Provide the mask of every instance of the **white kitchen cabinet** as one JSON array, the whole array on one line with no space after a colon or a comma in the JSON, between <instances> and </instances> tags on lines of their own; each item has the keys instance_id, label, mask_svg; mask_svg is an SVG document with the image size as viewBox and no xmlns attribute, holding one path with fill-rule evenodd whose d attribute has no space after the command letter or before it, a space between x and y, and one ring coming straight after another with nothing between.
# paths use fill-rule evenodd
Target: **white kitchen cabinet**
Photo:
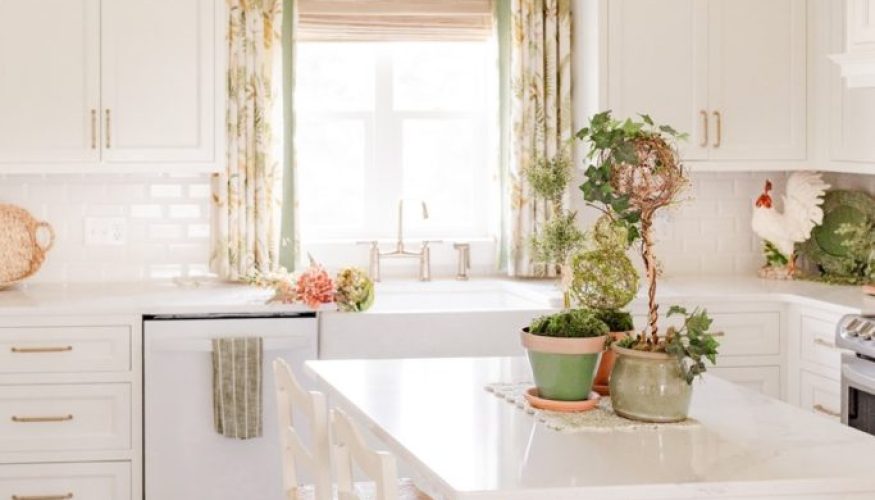
<instances>
[{"instance_id":1,"label":"white kitchen cabinet","mask_svg":"<svg viewBox=\"0 0 875 500\"><path fill-rule=\"evenodd\" d=\"M709 156L710 160L803 160L806 156L806 2L797 0L708 0L708 106L712 118Z\"/></svg>"},{"instance_id":2,"label":"white kitchen cabinet","mask_svg":"<svg viewBox=\"0 0 875 500\"><path fill-rule=\"evenodd\" d=\"M132 477L131 464L122 462L96 462L76 464L40 464L6 465L0 466L0 498L17 500L52 500L77 499L92 500L131 500Z\"/></svg>"},{"instance_id":3,"label":"white kitchen cabinet","mask_svg":"<svg viewBox=\"0 0 875 500\"><path fill-rule=\"evenodd\" d=\"M708 372L713 374L721 378L732 382L770 397L777 399L781 399L781 385L780 366L728 367L721 367L708 368Z\"/></svg>"},{"instance_id":4,"label":"white kitchen cabinet","mask_svg":"<svg viewBox=\"0 0 875 500\"><path fill-rule=\"evenodd\" d=\"M223 154L225 83L223 47L225 5L219 0L0 0L0 173L181 172L220 170Z\"/></svg>"},{"instance_id":5,"label":"white kitchen cabinet","mask_svg":"<svg viewBox=\"0 0 875 500\"><path fill-rule=\"evenodd\" d=\"M829 92L829 160L848 164L852 168L855 163L859 167L850 169L864 173L875 173L875 167L866 164L875 163L875 143L872 139L875 135L875 87L849 87L841 74L841 67L836 64L830 64L826 69L828 82L826 86ZM863 21L855 22L848 18L843 2L830 3L824 17L830 26L827 53L836 53L844 50L850 38L860 40L861 35L847 34ZM868 2L856 0L849 0L848 5Z\"/></svg>"},{"instance_id":6,"label":"white kitchen cabinet","mask_svg":"<svg viewBox=\"0 0 875 500\"><path fill-rule=\"evenodd\" d=\"M787 168L783 162L806 160L806 3L795 0L711 0L703 1L613 0L607 3L607 60L606 106L619 117L633 116L637 113L650 113L658 122L671 124L691 137L680 153L685 160L700 161L709 168L722 169L724 164L756 164L761 167Z\"/></svg>"},{"instance_id":7,"label":"white kitchen cabinet","mask_svg":"<svg viewBox=\"0 0 875 500\"><path fill-rule=\"evenodd\" d=\"M707 82L704 77L707 67L706 12L706 3L698 0L611 0L608 4L608 19L607 70L608 74L607 107L617 117L637 117L638 112L649 114L657 123L670 124L680 131L690 133L690 141L681 145L683 158L693 160L706 159L708 155L707 140L704 136L707 119Z\"/></svg>"},{"instance_id":8,"label":"white kitchen cabinet","mask_svg":"<svg viewBox=\"0 0 875 500\"><path fill-rule=\"evenodd\" d=\"M35 164L43 162L95 162L99 160L97 115L100 107L99 60L99 0L2 0L0 4L0 171L10 166L25 172L37 171Z\"/></svg>"},{"instance_id":9,"label":"white kitchen cabinet","mask_svg":"<svg viewBox=\"0 0 875 500\"><path fill-rule=\"evenodd\" d=\"M840 383L838 380L832 379L815 374L806 370L802 370L799 375L800 393L800 407L804 409L833 420L839 421L841 408Z\"/></svg>"},{"instance_id":10,"label":"white kitchen cabinet","mask_svg":"<svg viewBox=\"0 0 875 500\"><path fill-rule=\"evenodd\" d=\"M215 156L215 113L222 113L216 106L214 85L216 45L215 41L215 0L114 0L102 2L101 69L104 162L211 162Z\"/></svg>"}]
</instances>

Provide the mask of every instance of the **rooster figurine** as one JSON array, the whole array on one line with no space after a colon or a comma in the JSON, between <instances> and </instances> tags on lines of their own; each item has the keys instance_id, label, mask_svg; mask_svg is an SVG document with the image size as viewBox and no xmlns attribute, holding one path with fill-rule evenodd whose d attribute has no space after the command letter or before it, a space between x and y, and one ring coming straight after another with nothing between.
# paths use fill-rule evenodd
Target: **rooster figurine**
<instances>
[{"instance_id":1,"label":"rooster figurine","mask_svg":"<svg viewBox=\"0 0 875 500\"><path fill-rule=\"evenodd\" d=\"M757 198L752 219L752 228L764 241L764 254L768 263L760 270L760 276L779 279L791 279L796 271L795 244L806 241L815 227L822 223L823 213L821 206L825 192L830 186L823 181L821 175L815 172L796 172L787 179L786 193L783 197L783 214L776 209L771 195L772 185L771 181L767 180L762 194Z\"/></svg>"}]
</instances>

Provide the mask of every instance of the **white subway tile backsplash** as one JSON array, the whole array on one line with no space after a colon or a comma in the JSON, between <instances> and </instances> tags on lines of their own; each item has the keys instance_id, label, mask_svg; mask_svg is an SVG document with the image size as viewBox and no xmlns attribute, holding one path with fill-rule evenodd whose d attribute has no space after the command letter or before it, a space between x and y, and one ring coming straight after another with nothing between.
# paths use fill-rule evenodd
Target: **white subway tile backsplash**
<instances>
[{"instance_id":1,"label":"white subway tile backsplash","mask_svg":"<svg viewBox=\"0 0 875 500\"><path fill-rule=\"evenodd\" d=\"M32 280L40 282L74 282L124 281L178 277L192 274L203 275L208 273L209 236L209 174L171 176L167 174L108 174L104 175L0 175L0 203L11 203L22 206L37 217L50 223L56 232L56 241L41 270ZM90 246L86 244L85 219L97 217L122 219L127 229L124 244L115 246Z\"/></svg>"},{"instance_id":2,"label":"white subway tile backsplash","mask_svg":"<svg viewBox=\"0 0 875 500\"><path fill-rule=\"evenodd\" d=\"M20 205L53 225L56 233L56 242L43 267L33 280L47 282L147 280L209 275L210 199L210 178L208 174L132 174L128 175L0 175L0 202ZM754 274L762 264L761 243L749 226L754 200L760 193L766 179L772 180L777 194L782 194L788 173L711 173L694 171L685 201L660 213L655 222L656 251L664 276L708 274ZM124 245L118 246L87 246L84 229L86 217L116 217L125 219L127 231ZM827 174L825 179L836 188L863 189L875 193L875 175ZM599 215L584 207L575 189L572 201L584 224L590 224ZM640 268L640 257L634 254L632 261Z\"/></svg>"}]
</instances>

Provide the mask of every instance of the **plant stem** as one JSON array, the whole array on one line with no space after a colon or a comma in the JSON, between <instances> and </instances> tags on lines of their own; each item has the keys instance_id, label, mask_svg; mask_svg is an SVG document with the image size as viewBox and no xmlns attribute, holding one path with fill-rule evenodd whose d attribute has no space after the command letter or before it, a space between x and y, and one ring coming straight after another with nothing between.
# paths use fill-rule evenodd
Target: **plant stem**
<instances>
[{"instance_id":1,"label":"plant stem","mask_svg":"<svg viewBox=\"0 0 875 500\"><path fill-rule=\"evenodd\" d=\"M641 214L642 241L642 254L648 281L648 298L649 320L649 328L652 341L655 347L658 343L658 306L656 302L657 270L653 249L652 211L648 211Z\"/></svg>"}]
</instances>

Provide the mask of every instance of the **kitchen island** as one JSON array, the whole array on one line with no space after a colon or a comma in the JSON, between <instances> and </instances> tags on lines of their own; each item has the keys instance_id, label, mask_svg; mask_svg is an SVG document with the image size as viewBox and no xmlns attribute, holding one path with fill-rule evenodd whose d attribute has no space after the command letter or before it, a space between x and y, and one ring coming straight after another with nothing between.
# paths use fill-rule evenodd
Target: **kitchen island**
<instances>
[{"instance_id":1,"label":"kitchen island","mask_svg":"<svg viewBox=\"0 0 875 500\"><path fill-rule=\"evenodd\" d=\"M307 362L307 369L338 407L345 409L411 469L420 487L435 498L459 500L584 499L779 499L822 500L875 498L875 479L871 461L875 454L875 438L709 375L696 382L690 414L700 425L649 428L632 431L556 431L537 421L532 415L484 390L489 383L530 381L529 365L524 358L450 358L442 359L346 360Z\"/></svg>"}]
</instances>

